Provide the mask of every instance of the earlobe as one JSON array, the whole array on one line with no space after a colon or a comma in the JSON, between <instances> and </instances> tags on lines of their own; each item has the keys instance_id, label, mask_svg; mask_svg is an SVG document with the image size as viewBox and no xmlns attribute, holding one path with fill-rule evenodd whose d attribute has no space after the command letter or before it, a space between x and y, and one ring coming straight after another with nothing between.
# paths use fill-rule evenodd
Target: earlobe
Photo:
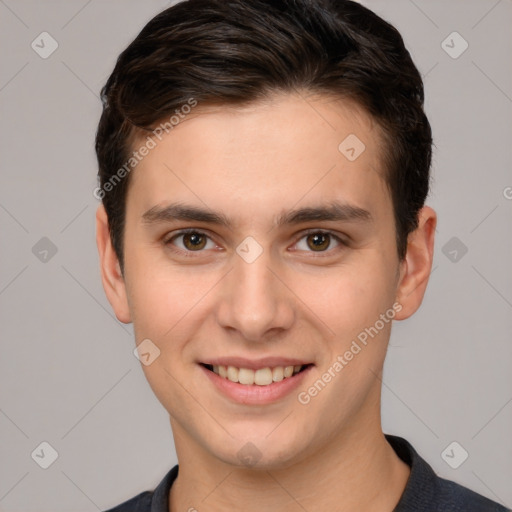
<instances>
[{"instance_id":1,"label":"earlobe","mask_svg":"<svg viewBox=\"0 0 512 512\"><path fill-rule=\"evenodd\" d=\"M399 313L395 316L395 320L402 320L407 318L414 314L421 305L426 289L430 275L433 261L435 230L437 222L437 217L435 211L431 208L425 205L420 211L418 215L418 226L416 230L410 234L408 238L407 251L405 258L400 265L400 276L397 291L397 302L401 304L402 308Z\"/></svg>"},{"instance_id":2,"label":"earlobe","mask_svg":"<svg viewBox=\"0 0 512 512\"><path fill-rule=\"evenodd\" d=\"M118 320L124 323L130 323L131 319L127 297L125 281L121 271L118 259L111 242L107 215L103 205L100 205L97 210L96 217L96 240L98 249L100 264L101 277L104 290Z\"/></svg>"}]
</instances>

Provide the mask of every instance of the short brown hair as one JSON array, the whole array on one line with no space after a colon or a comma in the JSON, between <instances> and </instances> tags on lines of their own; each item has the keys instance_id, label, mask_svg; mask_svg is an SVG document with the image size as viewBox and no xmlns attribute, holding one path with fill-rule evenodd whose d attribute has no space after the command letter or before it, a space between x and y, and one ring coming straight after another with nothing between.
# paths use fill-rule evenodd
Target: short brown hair
<instances>
[{"instance_id":1,"label":"short brown hair","mask_svg":"<svg viewBox=\"0 0 512 512\"><path fill-rule=\"evenodd\" d=\"M424 94L422 79L407 50L399 33L394 27L360 4L346 0L188 0L170 7L153 18L119 57L112 73L101 92L103 110L96 137L100 187L104 187L129 158L134 135L142 130L150 130L193 98L200 104L243 104L261 99L275 92L291 92L300 89L352 99L378 122L386 141L383 159L386 180L393 202L398 256L402 260L406 253L408 234L417 227L418 212L424 204L429 190L432 140L431 128L423 109ZM112 243L123 270L123 237L127 188L130 180L127 176L101 195L108 217Z\"/></svg>"}]
</instances>

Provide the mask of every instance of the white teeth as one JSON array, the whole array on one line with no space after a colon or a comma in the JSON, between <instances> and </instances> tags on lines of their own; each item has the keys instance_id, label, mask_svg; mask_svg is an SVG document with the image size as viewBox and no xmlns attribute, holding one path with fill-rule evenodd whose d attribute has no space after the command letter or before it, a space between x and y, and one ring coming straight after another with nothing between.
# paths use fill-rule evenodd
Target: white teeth
<instances>
[{"instance_id":1,"label":"white teeth","mask_svg":"<svg viewBox=\"0 0 512 512\"><path fill-rule=\"evenodd\" d=\"M272 368L267 367L256 370L244 368L238 368L233 366L213 365L213 371L221 377L236 383L247 385L256 385L263 386L271 384L273 382L279 382L286 378L288 378L297 373L302 369L302 365L288 366L284 367L280 366Z\"/></svg>"},{"instance_id":2,"label":"white teeth","mask_svg":"<svg viewBox=\"0 0 512 512\"><path fill-rule=\"evenodd\" d=\"M254 381L255 373L253 370L244 368L240 368L238 372L238 383L246 385L250 385L254 384Z\"/></svg>"},{"instance_id":3,"label":"white teeth","mask_svg":"<svg viewBox=\"0 0 512 512\"><path fill-rule=\"evenodd\" d=\"M272 373L273 379L274 382L278 382L284 379L284 368L282 367L277 367L275 368L274 368Z\"/></svg>"},{"instance_id":4,"label":"white teeth","mask_svg":"<svg viewBox=\"0 0 512 512\"><path fill-rule=\"evenodd\" d=\"M239 371L238 368L232 366L228 366L227 368L227 372L225 376L230 380L234 382L238 382L239 375Z\"/></svg>"},{"instance_id":5,"label":"white teeth","mask_svg":"<svg viewBox=\"0 0 512 512\"><path fill-rule=\"evenodd\" d=\"M271 384L273 380L273 376L272 371L270 368L264 368L262 369L258 369L254 374L254 383L258 385L266 385Z\"/></svg>"}]
</instances>

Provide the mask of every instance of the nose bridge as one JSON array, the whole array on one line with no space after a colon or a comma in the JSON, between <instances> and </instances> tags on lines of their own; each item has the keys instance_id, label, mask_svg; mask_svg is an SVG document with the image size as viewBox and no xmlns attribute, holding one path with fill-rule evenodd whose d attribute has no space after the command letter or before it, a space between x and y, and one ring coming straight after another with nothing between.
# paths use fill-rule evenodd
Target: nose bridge
<instances>
[{"instance_id":1,"label":"nose bridge","mask_svg":"<svg viewBox=\"0 0 512 512\"><path fill-rule=\"evenodd\" d=\"M218 314L218 321L225 328L233 328L238 331L243 338L252 341L264 341L266 333L272 330L289 328L293 320L293 310L292 303L286 288L275 276L272 267L272 260L269 250L255 245L253 240L248 240L245 244L242 242L233 256L233 268L224 283L223 300L219 307Z\"/></svg>"}]
</instances>

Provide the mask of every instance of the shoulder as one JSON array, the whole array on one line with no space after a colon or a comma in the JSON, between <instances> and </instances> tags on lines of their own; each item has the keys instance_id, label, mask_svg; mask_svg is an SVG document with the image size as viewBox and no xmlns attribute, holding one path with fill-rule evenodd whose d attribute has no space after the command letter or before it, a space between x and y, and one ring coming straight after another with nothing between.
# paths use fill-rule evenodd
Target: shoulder
<instances>
[{"instance_id":1,"label":"shoulder","mask_svg":"<svg viewBox=\"0 0 512 512\"><path fill-rule=\"evenodd\" d=\"M439 501L442 507L439 511L483 512L507 512L508 509L501 505L463 486L452 481L446 480L438 477L439 493Z\"/></svg>"},{"instance_id":2,"label":"shoulder","mask_svg":"<svg viewBox=\"0 0 512 512\"><path fill-rule=\"evenodd\" d=\"M104 512L150 512L153 492L146 491L121 504L114 507Z\"/></svg>"},{"instance_id":3,"label":"shoulder","mask_svg":"<svg viewBox=\"0 0 512 512\"><path fill-rule=\"evenodd\" d=\"M411 467L410 476L403 494L394 512L510 512L507 508L457 483L438 477L428 463L422 458L406 440L395 436L386 435L386 438L400 458Z\"/></svg>"},{"instance_id":4,"label":"shoulder","mask_svg":"<svg viewBox=\"0 0 512 512\"><path fill-rule=\"evenodd\" d=\"M178 475L178 464L168 472L153 491L146 491L104 512L168 512L169 507L168 503L169 493L173 483Z\"/></svg>"}]
</instances>

